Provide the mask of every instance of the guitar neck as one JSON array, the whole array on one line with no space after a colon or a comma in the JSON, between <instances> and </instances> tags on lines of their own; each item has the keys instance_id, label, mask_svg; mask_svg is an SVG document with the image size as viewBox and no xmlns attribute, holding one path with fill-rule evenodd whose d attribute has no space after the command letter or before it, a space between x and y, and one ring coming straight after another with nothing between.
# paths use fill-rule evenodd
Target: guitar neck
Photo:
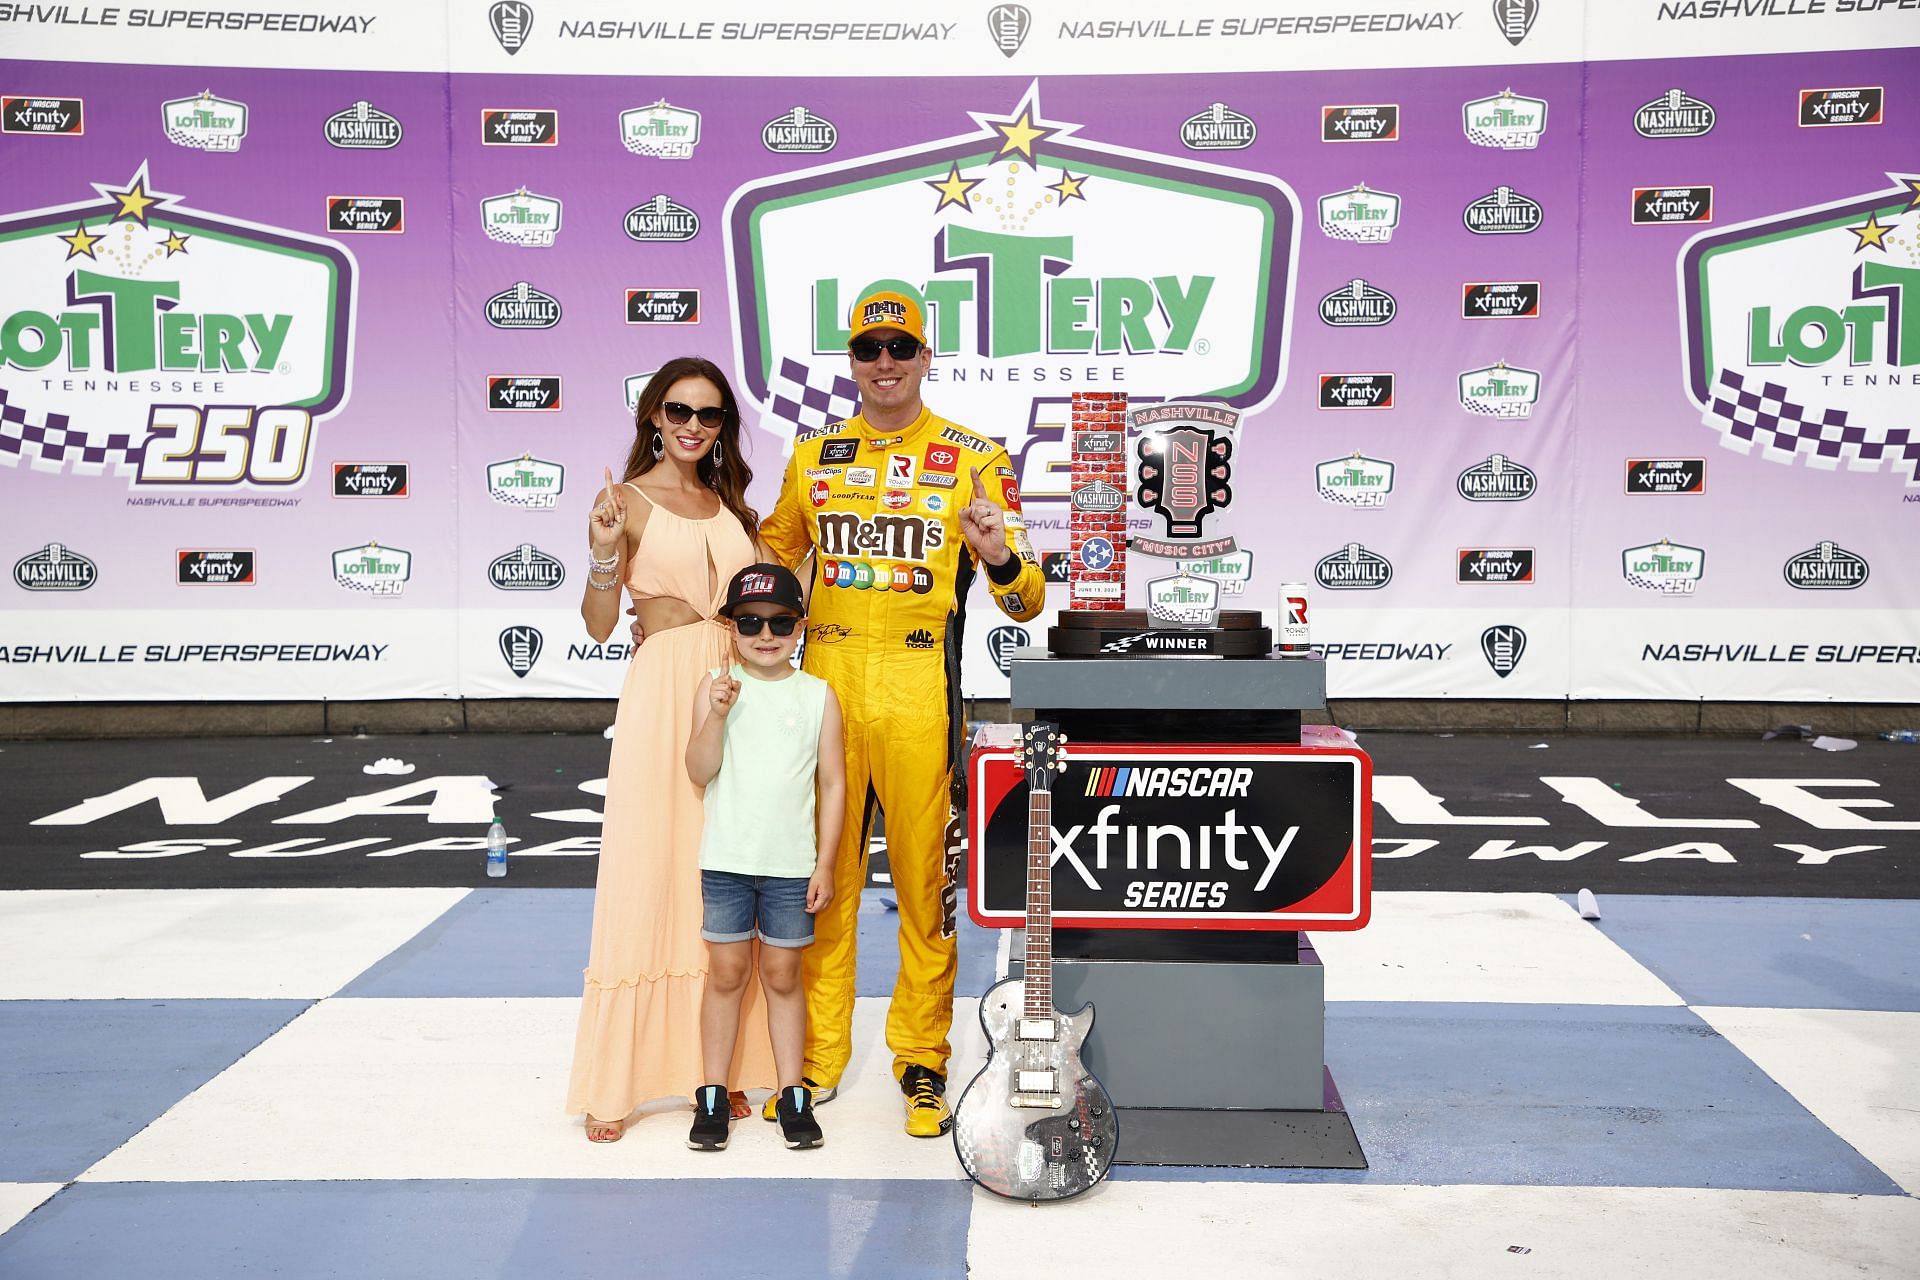
<instances>
[{"instance_id":1,"label":"guitar neck","mask_svg":"<svg viewBox=\"0 0 1920 1280\"><path fill-rule=\"evenodd\" d=\"M1024 1014L1033 1018L1053 1018L1054 1010L1051 988L1052 968L1051 935L1051 795L1049 791L1031 790L1028 804L1028 849L1024 970Z\"/></svg>"}]
</instances>

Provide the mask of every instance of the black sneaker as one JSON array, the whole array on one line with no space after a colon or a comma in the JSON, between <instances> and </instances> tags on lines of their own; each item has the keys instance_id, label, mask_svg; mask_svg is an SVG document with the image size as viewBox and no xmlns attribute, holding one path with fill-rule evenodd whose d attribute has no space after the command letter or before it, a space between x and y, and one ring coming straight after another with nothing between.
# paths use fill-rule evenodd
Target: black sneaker
<instances>
[{"instance_id":1,"label":"black sneaker","mask_svg":"<svg viewBox=\"0 0 1920 1280\"><path fill-rule=\"evenodd\" d=\"M776 1093L776 1110L786 1146L790 1149L805 1149L819 1146L823 1141L823 1133L815 1117L811 1091L803 1086L791 1086Z\"/></svg>"},{"instance_id":2,"label":"black sneaker","mask_svg":"<svg viewBox=\"0 0 1920 1280\"><path fill-rule=\"evenodd\" d=\"M817 1106L833 1100L837 1095L837 1086L822 1086L810 1077L803 1076L802 1083L810 1092L813 1104ZM765 1102L762 1113L763 1119L768 1122L775 1122L777 1118L777 1105L781 1095L778 1089Z\"/></svg>"},{"instance_id":3,"label":"black sneaker","mask_svg":"<svg viewBox=\"0 0 1920 1280\"><path fill-rule=\"evenodd\" d=\"M728 1143L730 1130L730 1105L727 1088L723 1085L708 1085L697 1088L694 1098L695 1117L686 1143L691 1149L715 1151L724 1150Z\"/></svg>"},{"instance_id":4,"label":"black sneaker","mask_svg":"<svg viewBox=\"0 0 1920 1280\"><path fill-rule=\"evenodd\" d=\"M945 1076L926 1067L916 1064L906 1068L899 1081L906 1103L905 1130L911 1137L940 1137L951 1129L952 1113L943 1097L946 1086Z\"/></svg>"}]
</instances>

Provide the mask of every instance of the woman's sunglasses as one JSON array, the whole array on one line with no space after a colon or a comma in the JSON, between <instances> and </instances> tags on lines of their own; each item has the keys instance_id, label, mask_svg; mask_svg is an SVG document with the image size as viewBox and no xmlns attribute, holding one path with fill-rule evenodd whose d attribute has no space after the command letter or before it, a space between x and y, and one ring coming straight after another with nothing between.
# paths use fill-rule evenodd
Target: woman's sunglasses
<instances>
[{"instance_id":1,"label":"woman's sunglasses","mask_svg":"<svg viewBox=\"0 0 1920 1280\"><path fill-rule=\"evenodd\" d=\"M676 425L683 425L696 416L701 426L709 428L719 428L725 423L726 409L716 406L706 406L696 410L691 406L680 402L666 401L662 406L665 416L670 423Z\"/></svg>"},{"instance_id":2,"label":"woman's sunglasses","mask_svg":"<svg viewBox=\"0 0 1920 1280\"><path fill-rule=\"evenodd\" d=\"M911 360L918 355L923 345L920 341L911 337L902 336L884 340L866 338L856 339L849 343L849 350L854 360L865 363L877 360L883 348L897 361Z\"/></svg>"},{"instance_id":3,"label":"woman's sunglasses","mask_svg":"<svg viewBox=\"0 0 1920 1280\"><path fill-rule=\"evenodd\" d=\"M783 638L792 635L800 619L792 615L765 617L753 615L738 615L733 620L735 629L742 635L750 637L758 635L764 626L774 636Z\"/></svg>"}]
</instances>

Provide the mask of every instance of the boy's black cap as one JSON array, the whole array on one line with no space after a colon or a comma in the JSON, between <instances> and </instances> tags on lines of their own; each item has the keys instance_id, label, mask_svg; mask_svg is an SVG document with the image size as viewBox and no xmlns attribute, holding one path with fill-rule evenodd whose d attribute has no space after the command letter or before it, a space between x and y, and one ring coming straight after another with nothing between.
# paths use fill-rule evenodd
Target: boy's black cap
<instances>
[{"instance_id":1,"label":"boy's black cap","mask_svg":"<svg viewBox=\"0 0 1920 1280\"><path fill-rule=\"evenodd\" d=\"M804 614L805 609L800 582L792 572L777 564L757 563L748 566L734 575L729 584L726 601L720 611L721 615L731 617L736 608L745 604L768 603L791 609L797 614Z\"/></svg>"}]
</instances>

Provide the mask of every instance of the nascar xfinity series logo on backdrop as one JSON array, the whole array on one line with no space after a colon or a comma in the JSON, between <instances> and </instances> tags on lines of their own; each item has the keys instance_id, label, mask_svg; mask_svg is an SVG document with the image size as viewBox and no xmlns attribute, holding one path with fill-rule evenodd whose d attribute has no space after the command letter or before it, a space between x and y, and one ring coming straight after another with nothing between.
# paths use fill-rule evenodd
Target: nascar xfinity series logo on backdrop
<instances>
[{"instance_id":1,"label":"nascar xfinity series logo on backdrop","mask_svg":"<svg viewBox=\"0 0 1920 1280\"><path fill-rule=\"evenodd\" d=\"M879 286L924 302L935 359L926 396L942 415L1007 439L1024 501L1068 498L1067 402L1074 391L1124 390L1141 401L1181 395L1251 411L1271 402L1283 382L1298 242L1299 203L1290 188L1271 177L1219 167L1198 153L1154 154L1110 146L1080 136L1081 125L1046 117L1037 83L1008 109L954 112L954 134L747 185L733 194L726 211L728 261L744 386L771 429L799 433L853 413L856 391L847 369L848 311L856 297ZM1164 230L1143 240L1142 225Z\"/></svg>"},{"instance_id":2,"label":"nascar xfinity series logo on backdrop","mask_svg":"<svg viewBox=\"0 0 1920 1280\"><path fill-rule=\"evenodd\" d=\"M1874 471L1889 463L1909 486L1920 485L1920 438L1912 405L1920 380L1920 261L1914 254L1920 232L1920 173L1888 173L1894 185L1866 195L1814 205L1695 236L1679 254L1678 273L1687 390L1725 446L1742 453L1788 464L1797 456L1814 468Z\"/></svg>"},{"instance_id":3,"label":"nascar xfinity series logo on backdrop","mask_svg":"<svg viewBox=\"0 0 1920 1280\"><path fill-rule=\"evenodd\" d=\"M313 452L314 420L339 410L347 400L354 327L356 265L348 250L325 240L192 209L183 195L155 190L145 163L125 182L93 182L94 198L0 215L0 464L52 471L129 476L132 486L285 487L304 482Z\"/></svg>"}]
</instances>

